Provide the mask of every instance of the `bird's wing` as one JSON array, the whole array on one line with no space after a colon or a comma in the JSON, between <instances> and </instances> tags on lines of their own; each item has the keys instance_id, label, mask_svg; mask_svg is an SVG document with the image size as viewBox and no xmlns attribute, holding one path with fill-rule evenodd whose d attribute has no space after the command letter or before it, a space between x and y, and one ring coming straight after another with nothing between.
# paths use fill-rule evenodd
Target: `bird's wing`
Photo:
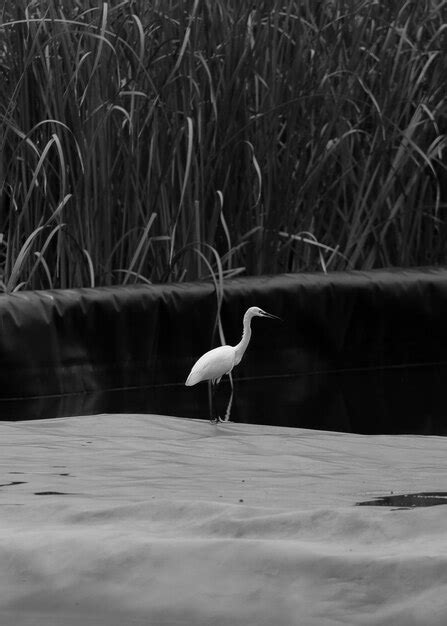
<instances>
[{"instance_id":1,"label":"bird's wing","mask_svg":"<svg viewBox=\"0 0 447 626\"><path fill-rule=\"evenodd\" d=\"M235 356L234 347L226 345L213 349L202 355L194 365L185 383L187 386L191 386L201 381L208 380L216 380L233 369Z\"/></svg>"}]
</instances>

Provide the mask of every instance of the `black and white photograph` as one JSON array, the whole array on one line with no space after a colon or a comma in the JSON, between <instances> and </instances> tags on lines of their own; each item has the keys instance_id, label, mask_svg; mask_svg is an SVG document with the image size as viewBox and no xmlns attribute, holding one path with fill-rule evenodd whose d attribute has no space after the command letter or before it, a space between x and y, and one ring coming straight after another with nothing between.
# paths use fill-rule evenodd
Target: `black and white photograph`
<instances>
[{"instance_id":1,"label":"black and white photograph","mask_svg":"<svg viewBox=\"0 0 447 626\"><path fill-rule=\"evenodd\" d=\"M0 626L447 626L447 0L0 0Z\"/></svg>"}]
</instances>

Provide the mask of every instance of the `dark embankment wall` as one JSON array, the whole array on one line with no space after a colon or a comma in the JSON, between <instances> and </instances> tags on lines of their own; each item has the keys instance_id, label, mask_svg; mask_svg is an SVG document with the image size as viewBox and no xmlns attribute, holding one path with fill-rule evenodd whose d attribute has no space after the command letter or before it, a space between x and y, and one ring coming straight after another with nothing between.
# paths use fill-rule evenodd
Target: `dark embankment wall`
<instances>
[{"instance_id":1,"label":"dark embankment wall","mask_svg":"<svg viewBox=\"0 0 447 626\"><path fill-rule=\"evenodd\" d=\"M389 420L441 419L443 376L447 361L447 271L438 269L287 275L226 281L221 317L227 343L240 341L242 315L248 306L257 305L283 318L283 323L254 319L252 340L243 362L234 372L238 387L236 418L255 422L251 412L254 406L261 416L269 404L269 423L369 432L376 423L378 432L387 432ZM0 419L11 419L14 398L21 398L26 409L23 417L44 417L38 411L46 395L57 399L60 414L83 412L68 400L71 394L101 393L87 410L96 411L132 410L120 404L123 395L102 393L109 390L132 388L148 410L181 415L205 417L207 412L206 385L186 390L182 385L196 357L219 343L215 330L216 294L212 283L182 284L32 292L0 296ZM415 426L402 429L414 432Z\"/></svg>"}]
</instances>

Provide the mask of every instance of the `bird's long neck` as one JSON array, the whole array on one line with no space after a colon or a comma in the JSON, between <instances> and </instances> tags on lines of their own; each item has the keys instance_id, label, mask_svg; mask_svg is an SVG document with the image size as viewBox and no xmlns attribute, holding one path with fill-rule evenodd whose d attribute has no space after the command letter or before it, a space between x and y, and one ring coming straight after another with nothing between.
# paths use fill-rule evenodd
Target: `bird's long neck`
<instances>
[{"instance_id":1,"label":"bird's long neck","mask_svg":"<svg viewBox=\"0 0 447 626\"><path fill-rule=\"evenodd\" d=\"M251 336L251 317L247 311L243 319L243 332L241 340L235 347L235 366L240 362L247 347L249 343Z\"/></svg>"}]
</instances>

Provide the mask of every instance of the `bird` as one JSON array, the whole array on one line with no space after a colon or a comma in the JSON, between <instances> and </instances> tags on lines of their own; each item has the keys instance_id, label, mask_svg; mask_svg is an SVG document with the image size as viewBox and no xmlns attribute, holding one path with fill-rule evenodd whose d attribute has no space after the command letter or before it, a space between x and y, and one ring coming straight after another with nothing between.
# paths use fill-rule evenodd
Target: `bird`
<instances>
[{"instance_id":1,"label":"bird","mask_svg":"<svg viewBox=\"0 0 447 626\"><path fill-rule=\"evenodd\" d=\"M238 365L241 361L249 343L251 336L251 320L255 317L261 317L280 320L278 316L270 314L258 307L252 305L245 313L243 319L243 332L241 340L236 346L226 345L222 345L207 352L200 357L193 366L185 382L185 386L192 386L202 381L211 381L212 390L211 399L211 422L218 422L227 421L233 396L233 385L231 375L233 368ZM222 378L226 374L230 376L231 390L231 395L226 414L226 419L222 420L219 416L214 416L213 402L216 389Z\"/></svg>"}]
</instances>

